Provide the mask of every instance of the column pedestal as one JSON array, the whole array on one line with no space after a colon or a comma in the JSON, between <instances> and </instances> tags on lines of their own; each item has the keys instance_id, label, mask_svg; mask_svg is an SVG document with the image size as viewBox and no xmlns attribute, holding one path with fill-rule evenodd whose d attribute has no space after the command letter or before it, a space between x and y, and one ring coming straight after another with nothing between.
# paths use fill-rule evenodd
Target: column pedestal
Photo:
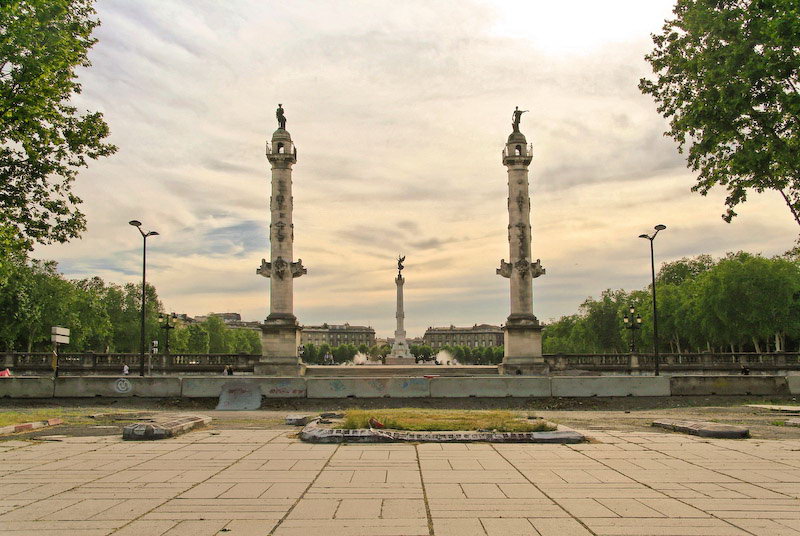
<instances>
[{"instance_id":1,"label":"column pedestal","mask_svg":"<svg viewBox=\"0 0 800 536\"><path fill-rule=\"evenodd\" d=\"M508 323L503 327L505 356L499 368L500 374L521 375L549 375L549 365L545 362L542 352L542 328L534 316L530 318L509 318Z\"/></svg>"},{"instance_id":2,"label":"column pedestal","mask_svg":"<svg viewBox=\"0 0 800 536\"><path fill-rule=\"evenodd\" d=\"M301 338L301 329L295 318L272 318L268 317L263 326L261 335L262 355L259 361L254 367L254 375L283 376L296 376L303 375L305 371L305 365L301 362L297 351Z\"/></svg>"}]
</instances>

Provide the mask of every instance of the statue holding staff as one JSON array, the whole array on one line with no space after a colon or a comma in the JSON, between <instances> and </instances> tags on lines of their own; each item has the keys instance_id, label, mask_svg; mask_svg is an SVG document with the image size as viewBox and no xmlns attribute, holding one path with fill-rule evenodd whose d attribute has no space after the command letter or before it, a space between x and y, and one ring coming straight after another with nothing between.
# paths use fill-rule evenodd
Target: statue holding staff
<instances>
[{"instance_id":1,"label":"statue holding staff","mask_svg":"<svg viewBox=\"0 0 800 536\"><path fill-rule=\"evenodd\" d=\"M276 116L279 124L279 128L281 129L285 129L286 125L286 118L284 114L284 109L282 108L282 104L279 104L277 109L276 112Z\"/></svg>"},{"instance_id":2,"label":"statue holding staff","mask_svg":"<svg viewBox=\"0 0 800 536\"><path fill-rule=\"evenodd\" d=\"M521 110L517 107L515 107L515 111L511 113L513 122L512 124L513 132L519 132L519 125L521 120L522 114L528 112L528 110Z\"/></svg>"}]
</instances>

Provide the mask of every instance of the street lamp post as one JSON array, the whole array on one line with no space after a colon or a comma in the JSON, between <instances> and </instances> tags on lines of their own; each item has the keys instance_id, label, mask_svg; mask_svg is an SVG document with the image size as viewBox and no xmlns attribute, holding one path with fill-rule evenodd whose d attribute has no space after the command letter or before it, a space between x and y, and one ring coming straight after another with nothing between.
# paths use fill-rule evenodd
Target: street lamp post
<instances>
[{"instance_id":1,"label":"street lamp post","mask_svg":"<svg viewBox=\"0 0 800 536\"><path fill-rule=\"evenodd\" d=\"M635 334L636 330L640 329L642 321L641 315L637 314L633 305L630 305L628 313L622 318L626 328L630 330L630 350L632 354L636 352Z\"/></svg>"},{"instance_id":2,"label":"street lamp post","mask_svg":"<svg viewBox=\"0 0 800 536\"><path fill-rule=\"evenodd\" d=\"M128 223L137 228L143 238L143 256L141 310L140 368L140 376L145 376L145 355L146 345L145 341L146 299L146 237L159 235L157 231L150 231L146 233L141 229L141 222L137 220L132 220Z\"/></svg>"},{"instance_id":3,"label":"street lamp post","mask_svg":"<svg viewBox=\"0 0 800 536\"><path fill-rule=\"evenodd\" d=\"M178 318L177 317L176 313L168 314L159 313L159 322L164 323L160 328L165 330L165 355L169 355L169 336L170 330L175 329L175 325L170 323L170 318L174 319Z\"/></svg>"},{"instance_id":4,"label":"street lamp post","mask_svg":"<svg viewBox=\"0 0 800 536\"><path fill-rule=\"evenodd\" d=\"M666 228L664 224L659 224L654 227L655 231L652 235L644 234L639 235L639 238L648 239L650 243L651 263L652 287L653 315L653 349L655 368L655 374L657 377L660 373L660 362L658 350L658 332L657 313L656 290L656 286L653 242L658 233Z\"/></svg>"}]
</instances>

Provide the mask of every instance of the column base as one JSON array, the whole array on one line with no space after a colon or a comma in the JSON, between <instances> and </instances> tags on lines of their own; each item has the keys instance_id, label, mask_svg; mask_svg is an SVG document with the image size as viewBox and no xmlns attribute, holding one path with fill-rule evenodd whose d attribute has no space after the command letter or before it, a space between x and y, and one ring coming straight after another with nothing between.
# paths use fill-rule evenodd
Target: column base
<instances>
[{"instance_id":1,"label":"column base","mask_svg":"<svg viewBox=\"0 0 800 536\"><path fill-rule=\"evenodd\" d=\"M537 319L532 315L518 315L509 318L507 323L504 327L504 347L505 353L503 361L499 368L500 374L523 375L549 375L549 365L545 362L542 351L542 328Z\"/></svg>"},{"instance_id":2,"label":"column base","mask_svg":"<svg viewBox=\"0 0 800 536\"><path fill-rule=\"evenodd\" d=\"M298 348L300 344L301 329L293 315L270 315L263 326L261 339L262 347L262 355L259 361L254 367L254 375L283 376L296 376L304 374L305 366L298 355Z\"/></svg>"}]
</instances>

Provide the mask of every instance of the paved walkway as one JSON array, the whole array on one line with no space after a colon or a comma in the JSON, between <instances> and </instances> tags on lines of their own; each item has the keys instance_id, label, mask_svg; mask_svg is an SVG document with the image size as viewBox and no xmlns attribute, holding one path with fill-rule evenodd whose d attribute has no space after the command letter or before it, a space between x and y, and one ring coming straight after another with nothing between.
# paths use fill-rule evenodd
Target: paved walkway
<instances>
[{"instance_id":1,"label":"paved walkway","mask_svg":"<svg viewBox=\"0 0 800 536\"><path fill-rule=\"evenodd\" d=\"M800 536L800 441L712 440L666 433L588 432L598 443L575 445L312 445L300 443L281 430L207 430L160 442L122 442L114 437L70 438L61 442L0 441L0 534L149 536L264 535L474 536L701 535L737 535Z\"/></svg>"}]
</instances>

